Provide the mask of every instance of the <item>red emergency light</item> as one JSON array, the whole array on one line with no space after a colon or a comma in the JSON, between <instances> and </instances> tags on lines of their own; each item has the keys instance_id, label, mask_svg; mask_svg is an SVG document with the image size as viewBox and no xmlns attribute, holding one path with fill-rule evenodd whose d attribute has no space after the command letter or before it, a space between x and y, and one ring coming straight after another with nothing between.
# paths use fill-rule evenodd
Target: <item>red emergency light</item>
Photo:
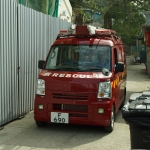
<instances>
[{"instance_id":1,"label":"red emergency light","mask_svg":"<svg viewBox=\"0 0 150 150\"><path fill-rule=\"evenodd\" d=\"M66 30L60 30L60 33L58 34L63 35L67 35L68 31Z\"/></svg>"}]
</instances>

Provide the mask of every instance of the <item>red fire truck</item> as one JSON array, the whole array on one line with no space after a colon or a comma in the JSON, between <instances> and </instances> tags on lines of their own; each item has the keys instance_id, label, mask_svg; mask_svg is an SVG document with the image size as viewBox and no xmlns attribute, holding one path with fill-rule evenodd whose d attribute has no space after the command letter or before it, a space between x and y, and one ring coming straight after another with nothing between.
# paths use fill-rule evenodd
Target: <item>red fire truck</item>
<instances>
[{"instance_id":1,"label":"red fire truck","mask_svg":"<svg viewBox=\"0 0 150 150\"><path fill-rule=\"evenodd\" d=\"M121 38L117 36L115 31L108 29L104 29L98 28L91 26L77 26L73 25L67 30L62 30L52 45L45 61L39 60L38 64L38 68L42 69L38 76L38 82L34 106L34 118L37 126L42 127L49 123L54 123L77 124L84 125L103 126L105 131L112 132L114 128L115 115L124 103L126 96L126 63L125 54Z\"/></svg>"}]
</instances>

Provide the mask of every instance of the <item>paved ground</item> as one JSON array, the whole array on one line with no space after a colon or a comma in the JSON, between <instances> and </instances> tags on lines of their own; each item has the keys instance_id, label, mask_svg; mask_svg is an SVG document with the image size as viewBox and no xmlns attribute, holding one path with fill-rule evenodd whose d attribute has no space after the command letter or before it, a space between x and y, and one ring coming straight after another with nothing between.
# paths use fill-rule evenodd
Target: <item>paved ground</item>
<instances>
[{"instance_id":1,"label":"paved ground","mask_svg":"<svg viewBox=\"0 0 150 150\"><path fill-rule=\"evenodd\" d=\"M123 120L120 112L117 114L114 131L110 134L105 133L102 128L98 127L85 126L56 124L49 125L44 128L39 128L35 125L33 117L33 112L30 112L22 119L11 122L6 125L3 130L0 130L0 150L49 150L47 149L54 150L130 150L130 132L129 127ZM149 76L145 72L145 64L137 65L129 65L127 71L128 69L127 84L127 100L132 93L150 90L150 80Z\"/></svg>"}]
</instances>

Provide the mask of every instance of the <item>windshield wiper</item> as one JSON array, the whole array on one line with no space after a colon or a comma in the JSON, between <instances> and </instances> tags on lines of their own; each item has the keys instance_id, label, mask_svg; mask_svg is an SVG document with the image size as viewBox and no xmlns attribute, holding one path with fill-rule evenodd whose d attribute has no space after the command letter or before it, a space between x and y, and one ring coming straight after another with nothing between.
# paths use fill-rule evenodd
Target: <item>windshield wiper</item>
<instances>
[{"instance_id":1,"label":"windshield wiper","mask_svg":"<svg viewBox=\"0 0 150 150\"><path fill-rule=\"evenodd\" d=\"M76 71L81 70L77 68L73 68L65 67L66 68L62 68L50 69L48 70L55 70L68 71Z\"/></svg>"},{"instance_id":2,"label":"windshield wiper","mask_svg":"<svg viewBox=\"0 0 150 150\"><path fill-rule=\"evenodd\" d=\"M102 68L87 68L89 69L87 69L81 70L83 69L79 70L84 72L85 70L86 72L89 71L99 71L97 70L102 71Z\"/></svg>"},{"instance_id":3,"label":"windshield wiper","mask_svg":"<svg viewBox=\"0 0 150 150\"><path fill-rule=\"evenodd\" d=\"M102 71L103 68L91 68L83 69L75 68L63 67L65 68L60 68L50 69L46 69L49 70L56 71L54 70L60 71L58 70L63 71L78 71L82 72L95 71Z\"/></svg>"}]
</instances>

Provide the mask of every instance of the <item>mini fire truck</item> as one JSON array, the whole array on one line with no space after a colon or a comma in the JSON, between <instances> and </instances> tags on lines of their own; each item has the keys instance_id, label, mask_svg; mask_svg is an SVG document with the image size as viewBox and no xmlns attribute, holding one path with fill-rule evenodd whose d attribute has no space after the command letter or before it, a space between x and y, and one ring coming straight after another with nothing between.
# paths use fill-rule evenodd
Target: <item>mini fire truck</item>
<instances>
[{"instance_id":1,"label":"mini fire truck","mask_svg":"<svg viewBox=\"0 0 150 150\"><path fill-rule=\"evenodd\" d=\"M117 36L114 30L92 27L94 26L79 26L73 25L67 30L61 30L56 39L52 45L49 51L45 60L39 60L38 64L38 68L41 69L38 78L37 88L35 97L34 108L34 117L37 127L44 127L47 123L72 124L86 125L99 126L103 126L106 132L112 132L114 128L115 116L118 111L124 104L126 97L126 75L127 75L125 54L121 38Z\"/></svg>"}]
</instances>

